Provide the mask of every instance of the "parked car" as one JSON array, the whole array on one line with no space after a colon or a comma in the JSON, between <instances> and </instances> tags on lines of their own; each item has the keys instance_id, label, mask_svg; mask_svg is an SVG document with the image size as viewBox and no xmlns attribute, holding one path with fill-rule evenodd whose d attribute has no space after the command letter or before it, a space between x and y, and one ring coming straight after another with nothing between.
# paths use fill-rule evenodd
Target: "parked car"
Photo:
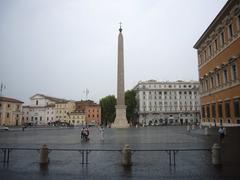
<instances>
[{"instance_id":1,"label":"parked car","mask_svg":"<svg viewBox=\"0 0 240 180\"><path fill-rule=\"evenodd\" d=\"M0 130L8 131L10 129L8 127L4 126L0 126Z\"/></svg>"}]
</instances>

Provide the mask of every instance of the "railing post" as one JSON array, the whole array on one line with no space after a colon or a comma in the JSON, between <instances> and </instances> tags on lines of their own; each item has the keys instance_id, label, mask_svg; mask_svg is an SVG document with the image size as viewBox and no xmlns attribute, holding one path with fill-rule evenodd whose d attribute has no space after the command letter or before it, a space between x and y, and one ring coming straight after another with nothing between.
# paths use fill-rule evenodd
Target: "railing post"
<instances>
[{"instance_id":1,"label":"railing post","mask_svg":"<svg viewBox=\"0 0 240 180\"><path fill-rule=\"evenodd\" d=\"M174 163L173 161L175 167L176 162L175 164L175 159L176 151L174 149L173 154L174 158L173 156L174 160Z\"/></svg>"},{"instance_id":2,"label":"railing post","mask_svg":"<svg viewBox=\"0 0 240 180\"><path fill-rule=\"evenodd\" d=\"M212 164L215 165L220 165L221 163L221 148L219 144L218 143L214 143L214 145L212 147Z\"/></svg>"},{"instance_id":3,"label":"railing post","mask_svg":"<svg viewBox=\"0 0 240 180\"><path fill-rule=\"evenodd\" d=\"M131 166L132 164L131 158L132 154L130 146L127 144L126 144L123 149L122 152L122 165L125 166Z\"/></svg>"},{"instance_id":4,"label":"railing post","mask_svg":"<svg viewBox=\"0 0 240 180\"><path fill-rule=\"evenodd\" d=\"M81 150L82 158L82 164L84 164L84 150Z\"/></svg>"},{"instance_id":5,"label":"railing post","mask_svg":"<svg viewBox=\"0 0 240 180\"><path fill-rule=\"evenodd\" d=\"M44 146L43 144L40 150L40 164L46 164L44 165L48 164L49 161L48 156L48 147L45 143Z\"/></svg>"},{"instance_id":6,"label":"railing post","mask_svg":"<svg viewBox=\"0 0 240 180\"><path fill-rule=\"evenodd\" d=\"M172 161L171 158L172 160L171 156L172 152L171 154L171 150L168 150L169 160L169 165L171 166Z\"/></svg>"},{"instance_id":7,"label":"railing post","mask_svg":"<svg viewBox=\"0 0 240 180\"><path fill-rule=\"evenodd\" d=\"M6 161L6 149L3 149L4 156L3 157L3 163L7 162Z\"/></svg>"},{"instance_id":8,"label":"railing post","mask_svg":"<svg viewBox=\"0 0 240 180\"><path fill-rule=\"evenodd\" d=\"M9 163L10 150L8 147L7 152L7 163Z\"/></svg>"},{"instance_id":9,"label":"railing post","mask_svg":"<svg viewBox=\"0 0 240 180\"><path fill-rule=\"evenodd\" d=\"M88 155L90 151L88 150L86 150L86 164L88 164Z\"/></svg>"}]
</instances>

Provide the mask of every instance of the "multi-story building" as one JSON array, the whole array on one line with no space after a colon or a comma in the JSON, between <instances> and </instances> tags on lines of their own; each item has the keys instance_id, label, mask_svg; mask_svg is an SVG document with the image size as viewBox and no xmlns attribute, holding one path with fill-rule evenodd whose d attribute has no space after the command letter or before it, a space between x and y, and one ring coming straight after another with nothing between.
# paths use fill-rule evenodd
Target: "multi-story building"
<instances>
[{"instance_id":1,"label":"multi-story building","mask_svg":"<svg viewBox=\"0 0 240 180\"><path fill-rule=\"evenodd\" d=\"M136 96L138 103L138 107L139 123L142 124L149 125L172 124L180 124L195 123L199 121L200 106L199 105L199 83L196 81L189 81L163 82L159 82L155 80L143 81L145 82L140 81L134 88L136 92Z\"/></svg>"},{"instance_id":2,"label":"multi-story building","mask_svg":"<svg viewBox=\"0 0 240 180\"><path fill-rule=\"evenodd\" d=\"M229 0L225 5L194 46L198 54L198 62L200 85L201 116L203 124L210 125L208 124L216 125L233 126L240 125L240 0Z\"/></svg>"},{"instance_id":3,"label":"multi-story building","mask_svg":"<svg viewBox=\"0 0 240 180\"><path fill-rule=\"evenodd\" d=\"M55 104L57 103L66 102L66 100L52 97L41 94L36 94L30 98L31 101L29 106L23 106L23 121L26 123L31 123L35 125L46 125L56 121L56 117Z\"/></svg>"},{"instance_id":4,"label":"multi-story building","mask_svg":"<svg viewBox=\"0 0 240 180\"><path fill-rule=\"evenodd\" d=\"M70 113L69 114L69 120L68 122L73 125L76 126L82 125L86 125L85 117L85 113L80 111L75 111Z\"/></svg>"},{"instance_id":5,"label":"multi-story building","mask_svg":"<svg viewBox=\"0 0 240 180\"><path fill-rule=\"evenodd\" d=\"M22 106L23 102L16 99L5 97L0 97L0 125L13 126L17 126L22 125Z\"/></svg>"},{"instance_id":6,"label":"multi-story building","mask_svg":"<svg viewBox=\"0 0 240 180\"><path fill-rule=\"evenodd\" d=\"M75 104L75 102L73 101L61 101L63 102L58 102L55 104L56 120L62 122L70 123L70 113L74 111L76 109Z\"/></svg>"},{"instance_id":7,"label":"multi-story building","mask_svg":"<svg viewBox=\"0 0 240 180\"><path fill-rule=\"evenodd\" d=\"M76 104L76 111L84 112L85 114L85 118L86 124L90 124L99 125L101 124L101 106L98 104L97 104L90 100L86 100L88 101L77 101Z\"/></svg>"}]
</instances>

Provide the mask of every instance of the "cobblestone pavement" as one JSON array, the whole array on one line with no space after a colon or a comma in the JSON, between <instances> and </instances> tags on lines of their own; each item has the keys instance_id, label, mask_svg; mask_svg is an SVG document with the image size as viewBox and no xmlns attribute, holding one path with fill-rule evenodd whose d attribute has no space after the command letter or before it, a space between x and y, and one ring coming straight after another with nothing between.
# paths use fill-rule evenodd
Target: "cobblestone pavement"
<instances>
[{"instance_id":1,"label":"cobblestone pavement","mask_svg":"<svg viewBox=\"0 0 240 180\"><path fill-rule=\"evenodd\" d=\"M49 153L50 162L48 167L39 167L39 152L35 151L12 151L10 155L10 163L5 165L2 161L4 153L0 153L0 180L23 179L57 179L61 180L70 179L240 179L240 170L240 144L239 140L240 128L228 128L226 137L222 145L223 165L217 168L211 164L211 153L207 151L191 152L178 152L176 155L176 166L170 166L167 152L134 152L132 157L133 165L130 169L126 169L121 166L121 152L90 152L88 165L81 165L81 154L78 152L67 152L53 151ZM189 148L211 148L214 142L218 142L217 129L211 128L208 136L204 135L204 129L197 128L188 133L185 126L179 127L175 126L171 127L164 126L162 127L151 127L123 129L105 129L105 138L103 143L100 139L100 133L98 129L94 127L90 128L90 142L81 142L80 137L80 128L27 128L24 132L19 129L12 129L8 132L0 132L0 147L15 147L40 148L43 144L47 144L49 148L76 148L83 149L87 148L98 149L121 149L125 144L129 144L132 149L163 149L174 148L178 149Z\"/></svg>"}]
</instances>

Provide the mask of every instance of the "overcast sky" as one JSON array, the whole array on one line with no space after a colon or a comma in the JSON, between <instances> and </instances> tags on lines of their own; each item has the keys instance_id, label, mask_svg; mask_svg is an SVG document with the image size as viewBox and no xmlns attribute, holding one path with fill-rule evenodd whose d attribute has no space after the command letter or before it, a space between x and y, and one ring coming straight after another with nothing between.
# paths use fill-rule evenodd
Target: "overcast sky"
<instances>
[{"instance_id":1,"label":"overcast sky","mask_svg":"<svg viewBox=\"0 0 240 180\"><path fill-rule=\"evenodd\" d=\"M173 0L169 1L163 0L0 0L0 81L8 87L3 91L3 95L29 102L29 97L37 93L41 93L51 96L76 100L85 99L84 89L88 88L90 92L88 98L96 101L105 96L112 94L116 95L117 63L117 41L119 22L123 23L123 27L125 62L125 90L131 89L141 80L155 79L159 81L192 80L198 80L197 53L193 46L227 1L225 0Z\"/></svg>"}]
</instances>

